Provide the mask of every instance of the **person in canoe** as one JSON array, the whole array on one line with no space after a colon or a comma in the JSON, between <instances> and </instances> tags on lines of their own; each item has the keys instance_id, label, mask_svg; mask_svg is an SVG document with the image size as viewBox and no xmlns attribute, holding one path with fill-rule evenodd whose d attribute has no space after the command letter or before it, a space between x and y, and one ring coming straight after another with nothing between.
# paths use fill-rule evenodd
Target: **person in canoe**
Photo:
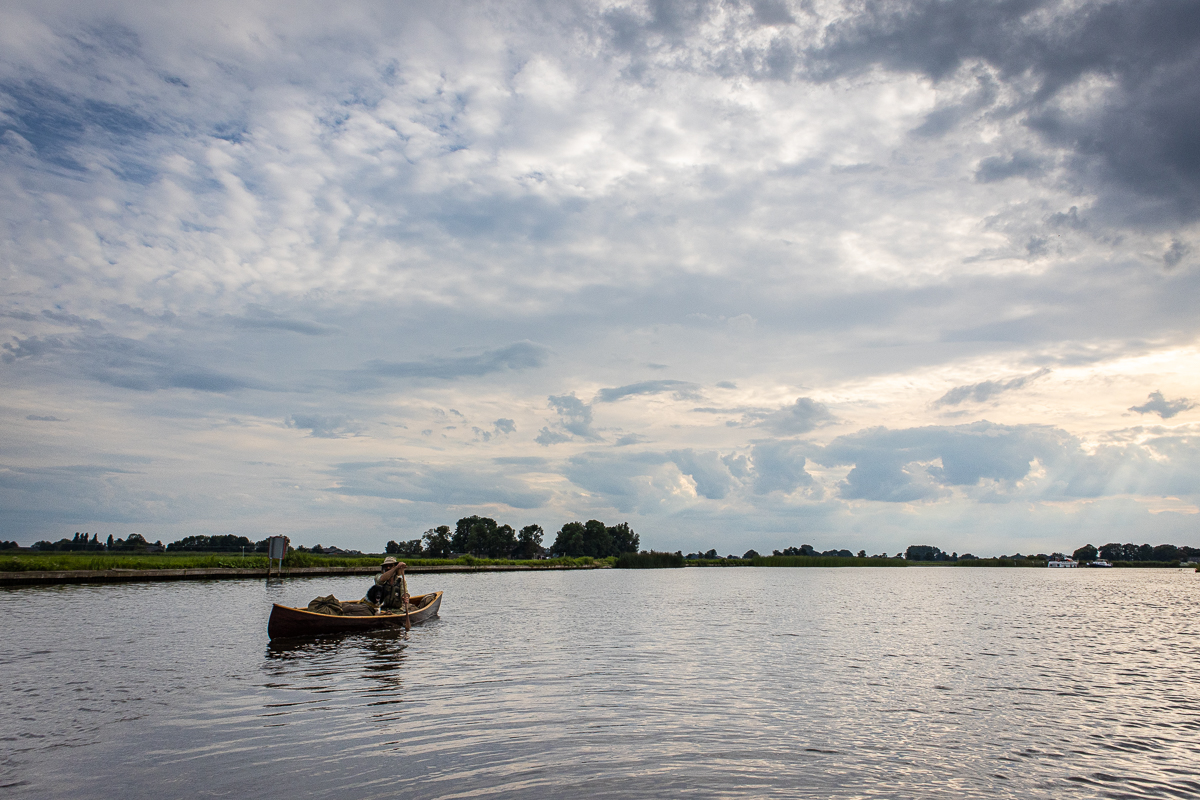
<instances>
[{"instance_id":1,"label":"person in canoe","mask_svg":"<svg viewBox=\"0 0 1200 800\"><path fill-rule=\"evenodd\" d=\"M367 599L378 606L381 611L406 611L409 601L409 595L404 575L406 564L398 561L392 556L388 556L381 566L381 572L375 579L374 585L369 588L367 594Z\"/></svg>"}]
</instances>

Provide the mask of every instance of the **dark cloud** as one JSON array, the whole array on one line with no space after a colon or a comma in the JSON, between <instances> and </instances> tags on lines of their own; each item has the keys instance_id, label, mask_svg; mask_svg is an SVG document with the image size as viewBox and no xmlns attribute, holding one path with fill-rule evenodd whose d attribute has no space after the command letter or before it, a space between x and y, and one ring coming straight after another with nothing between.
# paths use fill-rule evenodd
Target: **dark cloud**
<instances>
[{"instance_id":1,"label":"dark cloud","mask_svg":"<svg viewBox=\"0 0 1200 800\"><path fill-rule=\"evenodd\" d=\"M503 505L519 509L540 508L549 498L549 493L531 487L504 471L436 466L395 459L381 462L338 464L332 471L337 485L326 491L343 495L433 503L451 506L474 506Z\"/></svg>"},{"instance_id":2,"label":"dark cloud","mask_svg":"<svg viewBox=\"0 0 1200 800\"><path fill-rule=\"evenodd\" d=\"M54 416L46 416L30 414L26 416L26 419L32 421L59 422L64 422L68 420L58 418Z\"/></svg>"},{"instance_id":3,"label":"dark cloud","mask_svg":"<svg viewBox=\"0 0 1200 800\"><path fill-rule=\"evenodd\" d=\"M364 371L377 376L393 378L428 378L450 380L465 377L477 377L493 373L538 368L545 364L549 356L549 348L529 341L522 341L498 349L486 351L480 355L448 358L439 358L413 362L388 362L377 360L368 363Z\"/></svg>"},{"instance_id":4,"label":"dark cloud","mask_svg":"<svg viewBox=\"0 0 1200 800\"><path fill-rule=\"evenodd\" d=\"M477 427L472 427L472 431L476 434L477 439L487 442L496 437L513 433L516 429L514 420L502 418L495 421L492 430L487 430Z\"/></svg>"},{"instance_id":5,"label":"dark cloud","mask_svg":"<svg viewBox=\"0 0 1200 800\"><path fill-rule=\"evenodd\" d=\"M349 436L360 435L363 430L363 426L344 415L294 414L285 419L286 426L290 428L309 430L311 437L335 439Z\"/></svg>"},{"instance_id":6,"label":"dark cloud","mask_svg":"<svg viewBox=\"0 0 1200 800\"><path fill-rule=\"evenodd\" d=\"M975 173L975 181L982 183L989 183L1003 180L1014 177L1028 177L1040 175L1044 172L1046 166L1044 160L1021 150L1006 159L1000 156L995 156L983 159Z\"/></svg>"},{"instance_id":7,"label":"dark cloud","mask_svg":"<svg viewBox=\"0 0 1200 800\"><path fill-rule=\"evenodd\" d=\"M1147 403L1127 409L1141 414L1152 413L1158 414L1163 419L1168 419L1174 417L1178 414L1196 407L1196 403L1184 397L1169 402L1160 391L1155 391L1149 394Z\"/></svg>"},{"instance_id":8,"label":"dark cloud","mask_svg":"<svg viewBox=\"0 0 1200 800\"><path fill-rule=\"evenodd\" d=\"M1164 437L1164 441L1139 445L1107 446L1088 451L1077 438L1057 428L1035 425L1000 425L985 421L949 427L935 426L895 430L879 427L836 438L825 448L811 451L811 459L826 466L854 466L839 487L840 497L885 502L911 502L939 498L955 487L979 490L982 502L1009 502L1023 499L1066 500L1128 494L1164 495L1195 492L1184 487L1200 472L1200 442L1188 437ZM1030 475L1034 462L1040 464L1042 474Z\"/></svg>"},{"instance_id":9,"label":"dark cloud","mask_svg":"<svg viewBox=\"0 0 1200 800\"><path fill-rule=\"evenodd\" d=\"M267 388L260 382L181 362L179 355L161 346L121 337L107 335L95 337L32 337L3 345L3 361L9 364L36 360L57 365L70 372L113 386L141 391L155 391L173 388L181 388L214 393L226 393L249 388Z\"/></svg>"},{"instance_id":10,"label":"dark cloud","mask_svg":"<svg viewBox=\"0 0 1200 800\"><path fill-rule=\"evenodd\" d=\"M1191 248L1177 239L1172 241L1163 256L1163 262L1168 269L1177 267L1190 252Z\"/></svg>"},{"instance_id":11,"label":"dark cloud","mask_svg":"<svg viewBox=\"0 0 1200 800\"><path fill-rule=\"evenodd\" d=\"M592 406L580 400L573 394L548 397L548 406L556 411L558 415L555 431L545 426L534 441L545 446L569 441L574 436L595 441L601 438L592 427Z\"/></svg>"},{"instance_id":12,"label":"dark cloud","mask_svg":"<svg viewBox=\"0 0 1200 800\"><path fill-rule=\"evenodd\" d=\"M44 83L27 82L23 83L0 83L0 97L5 113L0 118L0 134L15 134L33 147L39 159L53 165L75 171L84 171L87 160L81 149L84 144L101 144L107 149L127 153L126 171L138 176L150 169L142 159L133 159L134 151L126 146L156 129L153 122L131 107L70 95Z\"/></svg>"},{"instance_id":13,"label":"dark cloud","mask_svg":"<svg viewBox=\"0 0 1200 800\"><path fill-rule=\"evenodd\" d=\"M602 388L597 394L594 402L613 402L629 396L659 394L673 391L676 399L695 399L698 395L698 385L689 382L674 380L651 380L613 388Z\"/></svg>"},{"instance_id":14,"label":"dark cloud","mask_svg":"<svg viewBox=\"0 0 1200 800\"><path fill-rule=\"evenodd\" d=\"M950 390L933 403L935 407L958 405L967 401L980 403L985 402L1002 393L1022 388L1034 381L1050 373L1050 368L1042 368L1028 375L1022 376L1005 381L986 381L975 384L959 386Z\"/></svg>"},{"instance_id":15,"label":"dark cloud","mask_svg":"<svg viewBox=\"0 0 1200 800\"><path fill-rule=\"evenodd\" d=\"M787 4L781 0L748 0L754 14L754 19L759 25L770 26L792 25L797 22Z\"/></svg>"},{"instance_id":16,"label":"dark cloud","mask_svg":"<svg viewBox=\"0 0 1200 800\"><path fill-rule=\"evenodd\" d=\"M554 430L544 426L539 432L538 436L535 438L535 442L541 445L546 446L563 443L571 441L571 436L560 431Z\"/></svg>"},{"instance_id":17,"label":"dark cloud","mask_svg":"<svg viewBox=\"0 0 1200 800\"><path fill-rule=\"evenodd\" d=\"M1029 473L1031 461L1037 458L1047 461L1059 460L1067 449L1079 447L1065 433L1038 426L1004 426L981 422L966 426L917 428L901 430L874 428L835 439L818 454L813 455L814 460L827 466L855 465L839 488L842 498L892 502L907 502L932 498L948 486L972 486L985 478L1004 481L1019 481ZM930 465L939 459L942 466Z\"/></svg>"},{"instance_id":18,"label":"dark cloud","mask_svg":"<svg viewBox=\"0 0 1200 800\"><path fill-rule=\"evenodd\" d=\"M239 328L250 329L280 330L292 332L310 336L322 336L334 334L339 329L330 325L310 321L284 317L259 306L251 306L242 317L226 316L225 319L232 325Z\"/></svg>"},{"instance_id":19,"label":"dark cloud","mask_svg":"<svg viewBox=\"0 0 1200 800\"><path fill-rule=\"evenodd\" d=\"M623 447L641 443L647 441L647 439L640 435L632 433L623 435L616 439L613 443L615 447Z\"/></svg>"},{"instance_id":20,"label":"dark cloud","mask_svg":"<svg viewBox=\"0 0 1200 800\"><path fill-rule=\"evenodd\" d=\"M1119 211L1124 197L1124 216L1152 223L1155 211L1175 219L1194 220L1200 211L1200 150L1194 146L1194 132L1200 128L1200 84L1193 77L1200 72L1200 16L1190 0L1067 3L1048 0L962 0L950 4L939 0L864 2L858 12L829 25L823 45L807 53L807 74L826 80L876 67L922 74L936 81L946 78L967 64L983 62L994 68L1020 98L1006 112L1024 114L1029 125L1051 145L1070 150L1069 166L1078 181L1100 189L1101 203ZM1034 159L1014 157L985 161L978 174L981 181L1031 174L1039 168ZM1061 93L1087 76L1097 76L1111 85L1088 104L1057 102ZM1151 204L1143 213L1127 207L1130 192Z\"/></svg>"}]
</instances>

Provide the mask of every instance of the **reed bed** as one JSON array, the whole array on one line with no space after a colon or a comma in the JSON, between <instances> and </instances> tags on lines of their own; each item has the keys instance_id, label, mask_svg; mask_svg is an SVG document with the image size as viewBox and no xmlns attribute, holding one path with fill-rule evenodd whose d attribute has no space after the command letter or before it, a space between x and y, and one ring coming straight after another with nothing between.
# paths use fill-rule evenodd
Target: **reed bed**
<instances>
[{"instance_id":1,"label":"reed bed","mask_svg":"<svg viewBox=\"0 0 1200 800\"><path fill-rule=\"evenodd\" d=\"M621 554L616 560L615 567L622 569L646 569L681 568L685 566L685 559L681 554L677 553L651 551L638 553L630 552Z\"/></svg>"}]
</instances>

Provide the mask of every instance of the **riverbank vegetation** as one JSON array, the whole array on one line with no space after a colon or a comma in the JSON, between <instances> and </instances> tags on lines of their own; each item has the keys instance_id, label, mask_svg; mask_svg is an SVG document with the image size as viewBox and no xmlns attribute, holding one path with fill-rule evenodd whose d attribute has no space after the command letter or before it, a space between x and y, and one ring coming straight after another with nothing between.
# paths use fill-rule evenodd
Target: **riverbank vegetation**
<instances>
[{"instance_id":1,"label":"riverbank vegetation","mask_svg":"<svg viewBox=\"0 0 1200 800\"><path fill-rule=\"evenodd\" d=\"M235 569L267 569L268 561L265 555L221 553L181 553L135 554L60 552L45 553L7 551L0 555L0 572L87 570L159 570L228 568ZM405 559L409 567L430 566L526 566L535 568L612 566L616 558L598 559L586 557L543 559L487 559L468 555L452 559ZM293 551L283 561L284 568L319 567L341 567L378 568L384 555L332 556Z\"/></svg>"},{"instance_id":2,"label":"riverbank vegetation","mask_svg":"<svg viewBox=\"0 0 1200 800\"><path fill-rule=\"evenodd\" d=\"M651 551L643 551L637 553L629 552L621 554L615 561L615 567L622 569L644 569L681 568L685 566L685 559L681 553L675 553Z\"/></svg>"},{"instance_id":3,"label":"riverbank vegetation","mask_svg":"<svg viewBox=\"0 0 1200 800\"><path fill-rule=\"evenodd\" d=\"M790 556L761 556L750 561L750 565L758 567L903 567L908 565L904 559L883 557L831 556L818 555L814 556Z\"/></svg>"}]
</instances>

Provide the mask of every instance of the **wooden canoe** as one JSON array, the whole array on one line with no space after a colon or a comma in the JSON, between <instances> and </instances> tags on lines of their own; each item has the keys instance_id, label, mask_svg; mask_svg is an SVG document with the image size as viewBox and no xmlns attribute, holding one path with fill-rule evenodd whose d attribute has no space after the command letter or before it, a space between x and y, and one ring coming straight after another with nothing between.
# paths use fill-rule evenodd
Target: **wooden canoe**
<instances>
[{"instance_id":1,"label":"wooden canoe","mask_svg":"<svg viewBox=\"0 0 1200 800\"><path fill-rule=\"evenodd\" d=\"M370 616L341 616L321 614L303 609L274 604L268 626L269 639L394 628L404 628L405 613L387 613ZM442 594L440 591L433 593L433 600L423 607L413 609L408 616L412 624L419 624L437 616ZM411 605L419 605L427 595L415 595L410 598Z\"/></svg>"}]
</instances>

